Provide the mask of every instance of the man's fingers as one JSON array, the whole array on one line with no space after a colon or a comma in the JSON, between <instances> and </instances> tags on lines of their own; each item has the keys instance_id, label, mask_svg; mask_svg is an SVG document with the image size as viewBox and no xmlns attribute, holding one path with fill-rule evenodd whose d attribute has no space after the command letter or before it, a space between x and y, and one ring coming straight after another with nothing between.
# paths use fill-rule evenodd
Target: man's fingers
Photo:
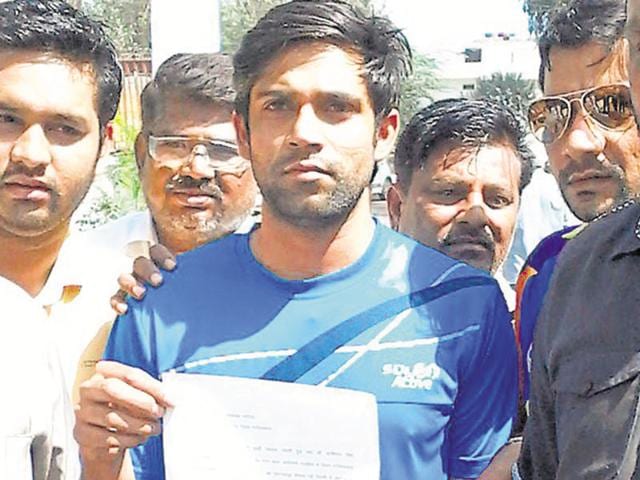
<instances>
[{"instance_id":1,"label":"man's fingers","mask_svg":"<svg viewBox=\"0 0 640 480\"><path fill-rule=\"evenodd\" d=\"M159 270L153 262L153 261L145 257L139 257L135 259L133 266L133 274L145 284L151 285L155 287L159 286L162 281L162 276Z\"/></svg>"},{"instance_id":2,"label":"man's fingers","mask_svg":"<svg viewBox=\"0 0 640 480\"><path fill-rule=\"evenodd\" d=\"M128 309L126 301L126 296L127 296L126 292L122 290L118 290L118 292L111 297L110 302L111 308L119 315L124 315Z\"/></svg>"},{"instance_id":3,"label":"man's fingers","mask_svg":"<svg viewBox=\"0 0 640 480\"><path fill-rule=\"evenodd\" d=\"M127 412L117 409L116 405L112 404L98 403L87 403L81 408L77 409L76 414L78 420L85 423L98 427L100 427L123 434L143 436L151 436L158 435L161 430L160 422L156 419L142 419L129 414Z\"/></svg>"},{"instance_id":4,"label":"man's fingers","mask_svg":"<svg viewBox=\"0 0 640 480\"><path fill-rule=\"evenodd\" d=\"M74 436L79 445L95 449L116 449L131 448L145 442L149 436L145 435L136 435L115 431L108 430L104 428L77 421L74 430Z\"/></svg>"},{"instance_id":5,"label":"man's fingers","mask_svg":"<svg viewBox=\"0 0 640 480\"><path fill-rule=\"evenodd\" d=\"M168 399L164 391L162 383L142 370L116 362L108 361L100 361L96 366L96 373L104 376L107 383L106 391L110 394L121 395L134 394L132 392L116 382L108 382L111 380L120 380L136 392L135 401L142 402L137 405L147 409L149 397L162 406L168 407L172 407L173 403ZM119 401L120 397L110 401ZM111 388L115 389L113 391L109 390ZM144 397L138 394L144 394Z\"/></svg>"},{"instance_id":6,"label":"man's fingers","mask_svg":"<svg viewBox=\"0 0 640 480\"><path fill-rule=\"evenodd\" d=\"M155 244L150 249L150 257L157 267L170 271L176 267L176 261L175 257L164 245L160 244Z\"/></svg>"},{"instance_id":7,"label":"man's fingers","mask_svg":"<svg viewBox=\"0 0 640 480\"><path fill-rule=\"evenodd\" d=\"M144 296L145 291L144 286L140 283L138 281L133 274L127 273L123 273L118 278L118 283L122 291L123 291L130 295L139 300Z\"/></svg>"}]
</instances>

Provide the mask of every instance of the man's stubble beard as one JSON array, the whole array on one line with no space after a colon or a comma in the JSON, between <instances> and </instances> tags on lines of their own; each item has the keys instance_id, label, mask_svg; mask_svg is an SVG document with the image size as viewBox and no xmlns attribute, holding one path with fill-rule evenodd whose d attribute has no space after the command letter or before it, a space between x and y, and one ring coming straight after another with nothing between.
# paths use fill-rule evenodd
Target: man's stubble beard
<instances>
[{"instance_id":1,"label":"man's stubble beard","mask_svg":"<svg viewBox=\"0 0 640 480\"><path fill-rule=\"evenodd\" d=\"M51 196L47 210L48 214L44 216L38 215L33 216L25 215L24 212L13 212L13 221L4 222L0 219L0 229L4 230L10 234L21 237L37 237L48 233L55 230L62 224L69 224L72 216L85 198L93 182L97 165L97 158L95 159L92 171L87 177L82 179L79 188L75 189L69 194L73 196L69 209L61 211L63 201L56 184L50 185L51 189Z\"/></svg>"},{"instance_id":2,"label":"man's stubble beard","mask_svg":"<svg viewBox=\"0 0 640 480\"><path fill-rule=\"evenodd\" d=\"M334 172L333 177L336 181L333 189L323 189L311 195L306 195L302 192L291 192L286 188L281 186L279 181L273 181L264 179L253 171L263 197L263 203L267 205L271 213L287 223L298 227L310 229L320 229L327 228L342 224L359 202L369 182L371 175L370 170L361 175L355 174L349 178L345 178L345 175L339 175ZM278 178L277 174L270 177Z\"/></svg>"},{"instance_id":3,"label":"man's stubble beard","mask_svg":"<svg viewBox=\"0 0 640 480\"><path fill-rule=\"evenodd\" d=\"M603 206L597 205L583 212L580 212L572 207L567 194L565 193L568 185L568 181L569 173L565 172L560 172L558 182L563 199L570 210L578 219L584 222L590 222L597 218L601 215L605 213L616 205L620 204L637 194L632 193L627 180L626 175L622 168L616 164L607 165L606 171L610 173L615 180L619 187L616 194L612 199L610 205Z\"/></svg>"}]
</instances>

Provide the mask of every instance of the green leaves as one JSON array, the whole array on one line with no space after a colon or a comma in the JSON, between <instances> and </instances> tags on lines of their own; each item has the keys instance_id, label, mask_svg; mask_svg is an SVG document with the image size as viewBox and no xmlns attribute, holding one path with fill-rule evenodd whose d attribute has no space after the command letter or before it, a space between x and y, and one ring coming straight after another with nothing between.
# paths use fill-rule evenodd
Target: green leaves
<instances>
[{"instance_id":1,"label":"green leaves","mask_svg":"<svg viewBox=\"0 0 640 480\"><path fill-rule=\"evenodd\" d=\"M503 104L511 109L524 120L526 119L528 106L534 99L536 95L536 85L534 81L523 79L521 74L509 73L494 73L488 78L480 79L477 83L476 89L474 93L474 98L486 98Z\"/></svg>"}]
</instances>

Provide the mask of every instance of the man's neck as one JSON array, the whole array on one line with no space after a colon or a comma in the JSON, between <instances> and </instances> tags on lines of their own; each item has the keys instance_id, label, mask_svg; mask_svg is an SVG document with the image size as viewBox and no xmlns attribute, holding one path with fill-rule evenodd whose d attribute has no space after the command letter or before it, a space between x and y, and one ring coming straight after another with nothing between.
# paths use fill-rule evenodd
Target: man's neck
<instances>
[{"instance_id":1,"label":"man's neck","mask_svg":"<svg viewBox=\"0 0 640 480\"><path fill-rule=\"evenodd\" d=\"M158 242L175 254L181 254L194 249L210 241L227 235L234 232L212 235L205 235L195 231L190 231L183 228L173 229L165 229L159 228L159 224L154 221L154 227Z\"/></svg>"},{"instance_id":2,"label":"man's neck","mask_svg":"<svg viewBox=\"0 0 640 480\"><path fill-rule=\"evenodd\" d=\"M372 239L374 232L374 223L372 222L368 196L364 194L345 220L336 225L313 228L305 228L294 225L274 215L267 207L263 209L262 226L251 235L251 248L257 260L266 268L282 278L293 280L310 278L334 272L351 265L365 253Z\"/></svg>"},{"instance_id":3,"label":"man's neck","mask_svg":"<svg viewBox=\"0 0 640 480\"><path fill-rule=\"evenodd\" d=\"M53 231L34 237L21 237L5 232L0 232L0 275L17 284L34 297L38 295L46 283L52 268L55 263L63 243L68 233L69 226L68 221Z\"/></svg>"}]
</instances>

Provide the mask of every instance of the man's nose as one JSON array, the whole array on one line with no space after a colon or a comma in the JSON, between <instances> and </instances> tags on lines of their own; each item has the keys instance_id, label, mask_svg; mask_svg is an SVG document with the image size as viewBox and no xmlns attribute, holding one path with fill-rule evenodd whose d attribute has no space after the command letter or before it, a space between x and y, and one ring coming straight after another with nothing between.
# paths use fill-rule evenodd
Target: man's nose
<instances>
[{"instance_id":1,"label":"man's nose","mask_svg":"<svg viewBox=\"0 0 640 480\"><path fill-rule=\"evenodd\" d=\"M188 162L182 167L181 174L189 176L196 179L211 178L215 176L215 171L212 167L208 151L203 145L196 145L191 152Z\"/></svg>"},{"instance_id":2,"label":"man's nose","mask_svg":"<svg viewBox=\"0 0 640 480\"><path fill-rule=\"evenodd\" d=\"M479 227L483 227L488 224L489 221L486 209L488 208L481 193L479 192L471 192L468 196L461 212L458 218L458 222L467 224L470 226Z\"/></svg>"},{"instance_id":3,"label":"man's nose","mask_svg":"<svg viewBox=\"0 0 640 480\"><path fill-rule=\"evenodd\" d=\"M322 148L322 143L321 139L322 131L322 122L318 117L312 105L306 104L301 107L298 112L293 125L289 136L288 143L291 148L304 148L319 152Z\"/></svg>"},{"instance_id":4,"label":"man's nose","mask_svg":"<svg viewBox=\"0 0 640 480\"><path fill-rule=\"evenodd\" d=\"M49 142L42 128L38 125L32 125L24 131L15 141L10 154L10 161L22 163L29 168L34 169L40 166L51 164L51 154Z\"/></svg>"},{"instance_id":5,"label":"man's nose","mask_svg":"<svg viewBox=\"0 0 640 480\"><path fill-rule=\"evenodd\" d=\"M577 110L571 123L567 128L565 144L565 152L571 159L578 160L587 155L592 156L596 156L600 154L604 151L606 144L606 139L604 133L599 126L595 124L594 120L589 117L582 107L578 106L574 103L573 105Z\"/></svg>"}]
</instances>

